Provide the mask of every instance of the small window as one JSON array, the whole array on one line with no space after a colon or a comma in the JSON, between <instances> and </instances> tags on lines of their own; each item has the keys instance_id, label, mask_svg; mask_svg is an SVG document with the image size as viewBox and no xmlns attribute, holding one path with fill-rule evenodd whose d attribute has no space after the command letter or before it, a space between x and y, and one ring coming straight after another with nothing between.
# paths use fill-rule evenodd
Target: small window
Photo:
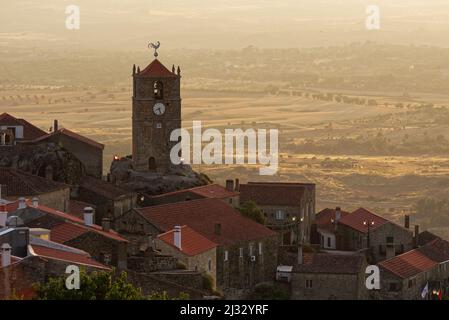
<instances>
[{"instance_id":1,"label":"small window","mask_svg":"<svg viewBox=\"0 0 449 320\"><path fill-rule=\"evenodd\" d=\"M162 124L161 123L157 123L156 126L156 128L160 129L161 127L162 129Z\"/></svg>"},{"instance_id":2,"label":"small window","mask_svg":"<svg viewBox=\"0 0 449 320\"><path fill-rule=\"evenodd\" d=\"M387 238L386 236L386 240L387 244L393 244L394 242L394 237L392 236L388 236Z\"/></svg>"},{"instance_id":3,"label":"small window","mask_svg":"<svg viewBox=\"0 0 449 320\"><path fill-rule=\"evenodd\" d=\"M313 285L313 283L311 279L306 279L305 282L305 288L308 289L312 289Z\"/></svg>"},{"instance_id":4,"label":"small window","mask_svg":"<svg viewBox=\"0 0 449 320\"><path fill-rule=\"evenodd\" d=\"M163 99L163 85L161 81L155 81L153 86L154 98L157 99Z\"/></svg>"},{"instance_id":5,"label":"small window","mask_svg":"<svg viewBox=\"0 0 449 320\"><path fill-rule=\"evenodd\" d=\"M259 255L262 255L263 253L262 246L263 246L262 242L258 242L260 243L257 245L259 245L258 250L259 248L258 252L259 250Z\"/></svg>"},{"instance_id":6,"label":"small window","mask_svg":"<svg viewBox=\"0 0 449 320\"><path fill-rule=\"evenodd\" d=\"M227 250L225 251L224 252L224 261L228 261L229 257L229 254Z\"/></svg>"},{"instance_id":7,"label":"small window","mask_svg":"<svg viewBox=\"0 0 449 320\"><path fill-rule=\"evenodd\" d=\"M285 218L285 212L281 210L277 210L276 213L276 220L284 220Z\"/></svg>"},{"instance_id":8,"label":"small window","mask_svg":"<svg viewBox=\"0 0 449 320\"><path fill-rule=\"evenodd\" d=\"M208 271L211 271L212 269L212 264L211 266L212 262L210 258L208 261Z\"/></svg>"},{"instance_id":9,"label":"small window","mask_svg":"<svg viewBox=\"0 0 449 320\"><path fill-rule=\"evenodd\" d=\"M243 248L239 248L239 257L242 258L243 258L244 250Z\"/></svg>"},{"instance_id":10,"label":"small window","mask_svg":"<svg viewBox=\"0 0 449 320\"><path fill-rule=\"evenodd\" d=\"M329 236L327 239L327 247L330 248L331 246L331 239Z\"/></svg>"}]
</instances>

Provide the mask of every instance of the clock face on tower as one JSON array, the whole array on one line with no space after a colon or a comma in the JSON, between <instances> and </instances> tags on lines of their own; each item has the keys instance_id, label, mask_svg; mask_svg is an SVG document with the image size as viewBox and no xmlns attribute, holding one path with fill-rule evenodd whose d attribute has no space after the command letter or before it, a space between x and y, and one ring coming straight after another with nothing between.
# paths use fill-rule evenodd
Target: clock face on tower
<instances>
[{"instance_id":1,"label":"clock face on tower","mask_svg":"<svg viewBox=\"0 0 449 320\"><path fill-rule=\"evenodd\" d=\"M157 103L153 106L153 111L155 115L163 115L165 112L165 105L162 103L159 102Z\"/></svg>"}]
</instances>

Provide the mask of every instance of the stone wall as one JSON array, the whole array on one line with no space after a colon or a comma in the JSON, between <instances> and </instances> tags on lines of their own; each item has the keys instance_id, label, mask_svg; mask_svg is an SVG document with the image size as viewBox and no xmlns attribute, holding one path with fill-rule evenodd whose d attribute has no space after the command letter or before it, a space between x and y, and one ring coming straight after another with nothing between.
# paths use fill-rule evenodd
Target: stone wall
<instances>
[{"instance_id":1,"label":"stone wall","mask_svg":"<svg viewBox=\"0 0 449 320\"><path fill-rule=\"evenodd\" d=\"M293 273L291 281L291 293L292 299L299 300L344 300L342 299L353 300L364 299L366 296L366 289L364 283L365 279L363 273L357 274L339 274L317 273ZM312 287L307 289L305 280L312 281Z\"/></svg>"},{"instance_id":2,"label":"stone wall","mask_svg":"<svg viewBox=\"0 0 449 320\"><path fill-rule=\"evenodd\" d=\"M184 271L166 273L162 272L148 274L146 273L140 273L132 271L128 271L128 279L135 286L141 288L144 294L148 294L166 292L168 293L169 297L177 297L182 293L187 293L190 299L202 299L206 294L209 294L202 289L202 273L198 272L182 272Z\"/></svg>"},{"instance_id":3,"label":"stone wall","mask_svg":"<svg viewBox=\"0 0 449 320\"><path fill-rule=\"evenodd\" d=\"M227 289L231 288L238 289L250 289L260 282L271 281L275 279L275 275L277 264L277 252L278 240L276 235L274 236L252 241L242 241L231 244L233 245L219 246L217 249L217 287L221 289ZM259 254L259 243L262 243L262 254ZM250 247L252 247L252 255L256 259L253 261L251 260ZM240 256L240 249L243 248L243 256ZM225 252L227 251L228 258L225 262Z\"/></svg>"},{"instance_id":4,"label":"stone wall","mask_svg":"<svg viewBox=\"0 0 449 320\"><path fill-rule=\"evenodd\" d=\"M161 240L155 239L155 245L156 249L161 251L162 254L169 255L174 257L186 265L187 270L192 270L197 271L204 272L212 277L213 281L214 288L216 284L216 248L191 256L185 254L179 250ZM210 262L210 270L209 267L209 260Z\"/></svg>"},{"instance_id":5,"label":"stone wall","mask_svg":"<svg viewBox=\"0 0 449 320\"><path fill-rule=\"evenodd\" d=\"M68 241L63 244L83 250L89 253L93 259L106 265L110 265L122 270L127 268L127 243L114 240L93 232L88 232L74 239ZM106 259L106 255L110 257Z\"/></svg>"},{"instance_id":6,"label":"stone wall","mask_svg":"<svg viewBox=\"0 0 449 320\"><path fill-rule=\"evenodd\" d=\"M386 259L386 251L387 237L393 237L396 255L407 251L413 249L413 235L412 231L390 222L389 222L370 231L370 252L373 259L372 263L379 262ZM339 249L353 251L361 250L367 247L367 233L363 233L339 223L337 233L337 245Z\"/></svg>"}]
</instances>

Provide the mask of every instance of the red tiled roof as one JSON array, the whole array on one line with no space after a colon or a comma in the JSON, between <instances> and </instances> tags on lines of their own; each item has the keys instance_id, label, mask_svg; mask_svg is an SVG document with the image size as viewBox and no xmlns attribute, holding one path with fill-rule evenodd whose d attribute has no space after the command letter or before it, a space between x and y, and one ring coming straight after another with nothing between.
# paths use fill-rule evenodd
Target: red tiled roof
<instances>
[{"instance_id":1,"label":"red tiled roof","mask_svg":"<svg viewBox=\"0 0 449 320\"><path fill-rule=\"evenodd\" d=\"M33 140L38 138L47 134L46 132L33 125L27 121L23 119L16 118L12 116L7 113L4 113L0 115L0 125L12 125L23 126L24 140Z\"/></svg>"},{"instance_id":2,"label":"red tiled roof","mask_svg":"<svg viewBox=\"0 0 449 320\"><path fill-rule=\"evenodd\" d=\"M429 258L424 254L417 249L415 249L405 253L384 261L379 263L379 266L404 279L414 276L422 272L428 271L437 265L437 263Z\"/></svg>"},{"instance_id":3,"label":"red tiled roof","mask_svg":"<svg viewBox=\"0 0 449 320\"><path fill-rule=\"evenodd\" d=\"M189 227L185 225L181 227L181 249L180 251L187 255L192 256L202 253L217 247L217 244L209 240L200 234ZM174 229L169 231L162 234L158 235L158 239L159 239L172 246L179 250L174 244Z\"/></svg>"},{"instance_id":4,"label":"red tiled roof","mask_svg":"<svg viewBox=\"0 0 449 320\"><path fill-rule=\"evenodd\" d=\"M247 184L241 184L239 189L240 193L240 202L243 203L248 201L252 201L259 205L276 205L299 206L306 188L312 184L286 183L249 183Z\"/></svg>"},{"instance_id":5,"label":"red tiled roof","mask_svg":"<svg viewBox=\"0 0 449 320\"><path fill-rule=\"evenodd\" d=\"M35 254L39 256L57 260L67 261L68 262L91 266L97 267L103 269L111 269L92 259L89 254L85 253L85 254L76 253L54 248L47 247L38 245L31 245L32 248Z\"/></svg>"},{"instance_id":6,"label":"red tiled roof","mask_svg":"<svg viewBox=\"0 0 449 320\"><path fill-rule=\"evenodd\" d=\"M364 260L364 256L357 254L344 254L322 253L303 253L303 264L294 266L295 272L312 273L346 274L352 274L361 272L361 270Z\"/></svg>"},{"instance_id":7,"label":"red tiled roof","mask_svg":"<svg viewBox=\"0 0 449 320\"><path fill-rule=\"evenodd\" d=\"M432 241L421 247L418 250L429 258L440 263L443 262L449 261L449 242L440 238L437 238Z\"/></svg>"},{"instance_id":8,"label":"red tiled roof","mask_svg":"<svg viewBox=\"0 0 449 320\"><path fill-rule=\"evenodd\" d=\"M29 207L35 208L40 211L51 215L59 217L67 221L75 224L81 227L86 228L86 232L91 231L98 233L115 240L125 242L129 242L125 238L121 237L116 231L112 230L108 232L103 231L101 226L95 224L91 226L86 226L84 220L77 217L73 215L62 212L39 204L37 207L33 207L29 200L27 203Z\"/></svg>"},{"instance_id":9,"label":"red tiled roof","mask_svg":"<svg viewBox=\"0 0 449 320\"><path fill-rule=\"evenodd\" d=\"M143 70L137 75L142 76L146 76L165 77L177 77L177 75L168 70L158 59L155 59Z\"/></svg>"},{"instance_id":10,"label":"red tiled roof","mask_svg":"<svg viewBox=\"0 0 449 320\"><path fill-rule=\"evenodd\" d=\"M316 214L314 223L320 228L328 229L329 227L333 227L335 219L336 210L334 209L326 208ZM341 210L341 218L342 218L350 214L349 212Z\"/></svg>"},{"instance_id":11,"label":"red tiled roof","mask_svg":"<svg viewBox=\"0 0 449 320\"><path fill-rule=\"evenodd\" d=\"M11 168L0 168L0 184L4 186L2 190L3 194L9 196L33 196L68 188L70 187L65 184L47 179L25 172Z\"/></svg>"},{"instance_id":12,"label":"red tiled roof","mask_svg":"<svg viewBox=\"0 0 449 320\"><path fill-rule=\"evenodd\" d=\"M67 222L58 225L52 228L50 233L50 237L52 241L59 243L64 243L80 236L89 232L94 232L101 235L114 240L124 242L129 242L117 234L112 232L106 232L102 230L98 230L97 228L93 228L83 225Z\"/></svg>"},{"instance_id":13,"label":"red tiled roof","mask_svg":"<svg viewBox=\"0 0 449 320\"><path fill-rule=\"evenodd\" d=\"M207 185L184 189L158 195L150 197L153 198L161 198L172 195L186 193L193 193L205 198L215 198L222 199L239 195L239 192L226 190L226 188L217 184L209 184Z\"/></svg>"},{"instance_id":14,"label":"red tiled roof","mask_svg":"<svg viewBox=\"0 0 449 320\"><path fill-rule=\"evenodd\" d=\"M365 221L371 223L373 220L375 224L370 226L370 229L373 230L389 222L388 220L363 208L360 208L345 216L340 220L340 224L346 225L358 231L363 233L367 233L368 227L364 223Z\"/></svg>"},{"instance_id":15,"label":"red tiled roof","mask_svg":"<svg viewBox=\"0 0 449 320\"><path fill-rule=\"evenodd\" d=\"M218 244L223 245L231 244L240 241L254 240L274 236L275 232L243 216L233 208L219 199L209 199L207 198L182 202L134 209L146 219L164 232L170 230L176 225L187 225L210 240ZM221 235L216 235L215 230L216 222L221 224Z\"/></svg>"},{"instance_id":16,"label":"red tiled roof","mask_svg":"<svg viewBox=\"0 0 449 320\"><path fill-rule=\"evenodd\" d=\"M69 210L68 214L75 216L81 219L83 219L84 215L84 208L89 207L96 209L96 206L92 204L81 201L71 199L69 203Z\"/></svg>"},{"instance_id":17,"label":"red tiled roof","mask_svg":"<svg viewBox=\"0 0 449 320\"><path fill-rule=\"evenodd\" d=\"M124 196L125 197L130 196L134 193L132 191L126 190L108 182L88 176L84 176L80 182L80 186L85 189L91 191L108 199L114 200Z\"/></svg>"},{"instance_id":18,"label":"red tiled roof","mask_svg":"<svg viewBox=\"0 0 449 320\"><path fill-rule=\"evenodd\" d=\"M58 130L44 135L34 140L34 142L37 142L45 140L53 136L60 134L67 136L79 141L83 142L92 146L99 149L104 149L104 145L86 137L65 128L62 128Z\"/></svg>"}]
</instances>

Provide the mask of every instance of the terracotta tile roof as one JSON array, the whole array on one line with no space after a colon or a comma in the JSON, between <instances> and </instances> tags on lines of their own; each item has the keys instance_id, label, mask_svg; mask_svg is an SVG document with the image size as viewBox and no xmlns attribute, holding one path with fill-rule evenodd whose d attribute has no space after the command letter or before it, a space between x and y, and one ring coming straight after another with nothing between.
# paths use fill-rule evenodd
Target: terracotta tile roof
<instances>
[{"instance_id":1,"label":"terracotta tile roof","mask_svg":"<svg viewBox=\"0 0 449 320\"><path fill-rule=\"evenodd\" d=\"M303 196L306 187L313 185L311 184L289 183L250 183L246 184L241 184L239 188L240 194L240 202L243 203L248 201L252 201L259 205L276 205L295 206L299 206Z\"/></svg>"},{"instance_id":2,"label":"terracotta tile roof","mask_svg":"<svg viewBox=\"0 0 449 320\"><path fill-rule=\"evenodd\" d=\"M164 232L170 230L176 225L187 225L210 240L218 244L223 245L232 244L238 241L246 241L259 239L274 236L275 232L243 216L236 210L219 199L207 199L201 199L136 209L135 210L151 223ZM221 223L221 235L215 234L215 227L217 223Z\"/></svg>"},{"instance_id":3,"label":"terracotta tile roof","mask_svg":"<svg viewBox=\"0 0 449 320\"><path fill-rule=\"evenodd\" d=\"M33 196L68 188L70 187L65 184L47 179L11 168L6 168L0 167L0 184L5 186L2 190L3 194L10 196Z\"/></svg>"},{"instance_id":4,"label":"terracotta tile roof","mask_svg":"<svg viewBox=\"0 0 449 320\"><path fill-rule=\"evenodd\" d=\"M433 240L425 245L419 248L418 250L429 258L439 263L449 261L449 242L439 238Z\"/></svg>"},{"instance_id":5,"label":"terracotta tile roof","mask_svg":"<svg viewBox=\"0 0 449 320\"><path fill-rule=\"evenodd\" d=\"M405 253L384 261L379 263L380 267L404 279L414 276L422 272L428 271L437 265L437 263L429 258L424 254L417 249L415 249Z\"/></svg>"},{"instance_id":6,"label":"terracotta tile roof","mask_svg":"<svg viewBox=\"0 0 449 320\"><path fill-rule=\"evenodd\" d=\"M318 273L341 274L352 274L361 272L365 259L363 255L355 254L344 254L322 253L303 253L303 265L294 265L294 272L309 273Z\"/></svg>"},{"instance_id":7,"label":"terracotta tile roof","mask_svg":"<svg viewBox=\"0 0 449 320\"><path fill-rule=\"evenodd\" d=\"M115 200L119 198L124 197L132 196L134 192L126 190L108 182L88 176L84 176L80 182L80 186L87 190L91 191L98 195L102 196L108 199Z\"/></svg>"},{"instance_id":8,"label":"terracotta tile roof","mask_svg":"<svg viewBox=\"0 0 449 320\"><path fill-rule=\"evenodd\" d=\"M326 208L316 214L314 222L317 226L318 228L328 230L334 230L335 226L334 222L335 220L336 209L334 209ZM343 210L341 210L341 211L341 219L351 213L348 212Z\"/></svg>"},{"instance_id":9,"label":"terracotta tile roof","mask_svg":"<svg viewBox=\"0 0 449 320\"><path fill-rule=\"evenodd\" d=\"M374 220L374 225L371 226L370 229L373 230L389 222L390 221L363 208L360 208L345 216L340 220L340 224L346 225L358 231L363 233L367 233L368 227L364 225L364 221L370 222Z\"/></svg>"},{"instance_id":10,"label":"terracotta tile roof","mask_svg":"<svg viewBox=\"0 0 449 320\"><path fill-rule=\"evenodd\" d=\"M127 242L129 241L122 237L115 231L111 230L108 232L103 231L102 227L95 224L91 226L86 226L84 220L77 217L76 216L59 211L40 204L36 207L32 206L31 201L27 201L27 205L29 208L33 208L41 212L60 218L69 224L72 224L81 228L85 228L86 232L90 231L98 233L112 239L123 242ZM75 230L75 227L69 229L71 230ZM75 232L76 231L70 231Z\"/></svg>"},{"instance_id":11,"label":"terracotta tile roof","mask_svg":"<svg viewBox=\"0 0 449 320\"><path fill-rule=\"evenodd\" d=\"M2 113L4 114L0 114L0 125L4 126L6 125L23 126L23 130L24 136L23 140L33 140L38 138L47 134L46 132L33 125L27 121L23 119L16 118L12 116L7 113Z\"/></svg>"},{"instance_id":12,"label":"terracotta tile roof","mask_svg":"<svg viewBox=\"0 0 449 320\"><path fill-rule=\"evenodd\" d=\"M52 259L65 261L77 264L80 264L109 270L109 268L102 264L92 259L88 253L82 254L49 247L37 245L31 245L32 249L36 255L43 257Z\"/></svg>"},{"instance_id":13,"label":"terracotta tile roof","mask_svg":"<svg viewBox=\"0 0 449 320\"><path fill-rule=\"evenodd\" d=\"M53 136L58 135L64 135L92 146L99 149L104 149L104 145L86 137L65 128L62 128L58 130L57 131L46 134L36 139L34 139L34 142L38 142L43 141Z\"/></svg>"},{"instance_id":14,"label":"terracotta tile roof","mask_svg":"<svg viewBox=\"0 0 449 320\"><path fill-rule=\"evenodd\" d=\"M420 233L419 232L418 240L418 244L419 246L423 246L432 241L436 239L440 239L440 237L431 232L430 232L426 230Z\"/></svg>"},{"instance_id":15,"label":"terracotta tile roof","mask_svg":"<svg viewBox=\"0 0 449 320\"><path fill-rule=\"evenodd\" d=\"M19 203L17 199L16 201L10 202L9 201L1 204L0 207L0 211L5 212L5 211L9 213L14 211L18 209Z\"/></svg>"},{"instance_id":16,"label":"terracotta tile roof","mask_svg":"<svg viewBox=\"0 0 449 320\"><path fill-rule=\"evenodd\" d=\"M64 243L71 240L79 237L80 236L89 232L93 232L101 235L110 239L121 242L128 242L128 241L114 232L106 232L97 228L94 228L83 225L78 224L69 222L67 222L58 225L52 228L50 233L50 237L52 241L59 243Z\"/></svg>"},{"instance_id":17,"label":"terracotta tile roof","mask_svg":"<svg viewBox=\"0 0 449 320\"><path fill-rule=\"evenodd\" d=\"M81 219L85 218L84 217L84 208L89 207L96 209L96 206L92 204L85 202L71 199L69 203L69 210L68 214L72 215Z\"/></svg>"},{"instance_id":18,"label":"terracotta tile roof","mask_svg":"<svg viewBox=\"0 0 449 320\"><path fill-rule=\"evenodd\" d=\"M192 256L202 253L217 247L217 244L209 240L188 226L185 225L181 227L181 252L187 255ZM171 230L160 235L159 234L157 238L161 240L175 248L179 250L174 244L174 229Z\"/></svg>"},{"instance_id":19,"label":"terracotta tile roof","mask_svg":"<svg viewBox=\"0 0 449 320\"><path fill-rule=\"evenodd\" d=\"M155 59L143 70L137 75L141 76L145 76L164 77L177 77L177 75L168 70L158 59Z\"/></svg>"},{"instance_id":20,"label":"terracotta tile roof","mask_svg":"<svg viewBox=\"0 0 449 320\"><path fill-rule=\"evenodd\" d=\"M183 189L150 197L151 198L162 198L166 196L169 196L177 194L188 193L193 193L205 198L215 198L222 199L239 195L239 192L226 190L226 188L217 184L210 184L208 185L200 186L187 189Z\"/></svg>"}]
</instances>

